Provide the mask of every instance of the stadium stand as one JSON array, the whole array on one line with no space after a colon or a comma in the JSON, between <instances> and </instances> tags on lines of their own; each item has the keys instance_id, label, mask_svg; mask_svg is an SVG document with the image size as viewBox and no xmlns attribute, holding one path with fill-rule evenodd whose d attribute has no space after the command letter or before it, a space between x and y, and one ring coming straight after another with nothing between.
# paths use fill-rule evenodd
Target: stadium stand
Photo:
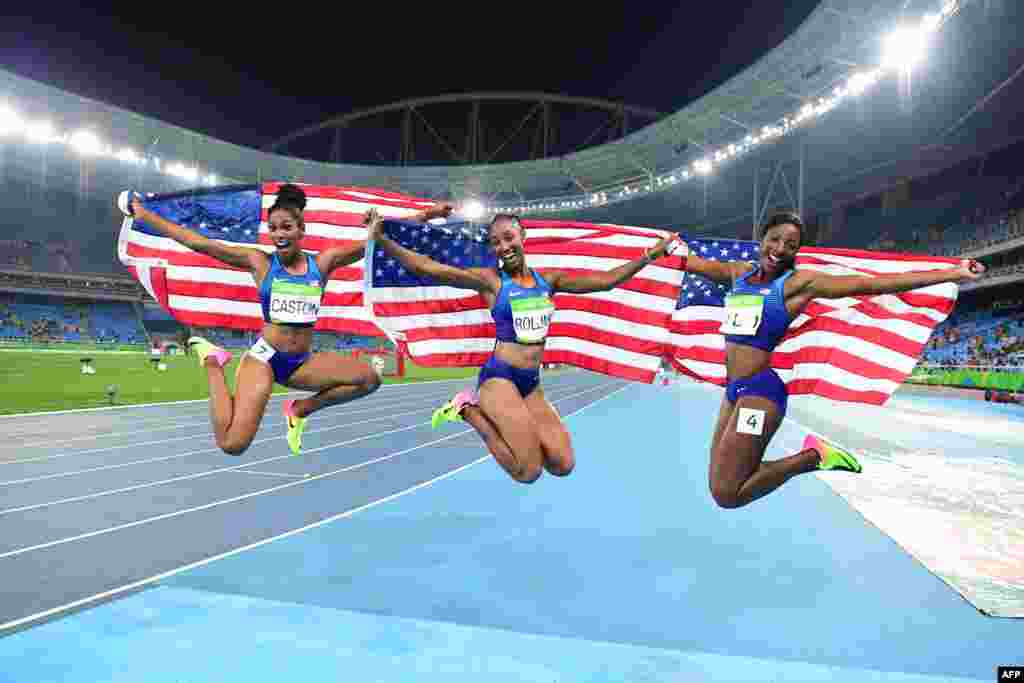
<instances>
[{"instance_id":1,"label":"stadium stand","mask_svg":"<svg viewBox=\"0 0 1024 683\"><path fill-rule=\"evenodd\" d=\"M945 365L1017 366L1024 360L1024 300L1004 302L1005 306L995 309L988 308L970 309L961 305L953 315L937 327L921 359L924 364Z\"/></svg>"},{"instance_id":2,"label":"stadium stand","mask_svg":"<svg viewBox=\"0 0 1024 683\"><path fill-rule=\"evenodd\" d=\"M0 338L10 341L29 340L33 341L60 342L97 341L101 342L140 343L146 339L146 333L140 326L130 303L118 302L93 302L50 296L5 293L0 295Z\"/></svg>"}]
</instances>

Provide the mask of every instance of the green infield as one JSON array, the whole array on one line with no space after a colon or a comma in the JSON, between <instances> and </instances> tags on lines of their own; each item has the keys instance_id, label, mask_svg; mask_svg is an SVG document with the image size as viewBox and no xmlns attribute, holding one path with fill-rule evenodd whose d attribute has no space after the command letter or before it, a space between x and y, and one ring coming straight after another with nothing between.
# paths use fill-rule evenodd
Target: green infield
<instances>
[{"instance_id":1,"label":"green infield","mask_svg":"<svg viewBox=\"0 0 1024 683\"><path fill-rule=\"evenodd\" d=\"M22 413L145 403L152 403L209 398L206 375L198 366L194 357L168 356L162 359L167 369L163 371L154 368L147 353L109 353L84 351L80 353L10 351L0 350L0 414ZM477 373L477 368L426 368L417 366L406 360L404 377L385 378L386 384L464 378L472 378ZM81 358L91 357L95 374L82 374ZM228 384L233 388L237 357L227 368ZM285 388L275 385L275 393L286 392Z\"/></svg>"}]
</instances>

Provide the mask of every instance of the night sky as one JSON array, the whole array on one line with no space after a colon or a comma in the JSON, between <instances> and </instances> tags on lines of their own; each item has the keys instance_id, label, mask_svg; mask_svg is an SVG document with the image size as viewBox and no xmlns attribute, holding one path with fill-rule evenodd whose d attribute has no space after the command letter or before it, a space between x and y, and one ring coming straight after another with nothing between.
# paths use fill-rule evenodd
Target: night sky
<instances>
[{"instance_id":1,"label":"night sky","mask_svg":"<svg viewBox=\"0 0 1024 683\"><path fill-rule=\"evenodd\" d=\"M242 145L259 147L301 127L334 115L412 97L484 90L527 90L608 99L671 113L754 62L795 30L817 4L816 0L685 2L628 2L582 3L552 2L478 3L476 11L447 9L452 3L382 3L333 3L333 16L307 11L314 3L267 3L243 14L202 11L219 3L116 3L96 1L88 3L7 3L0 27L0 68L95 99Z\"/></svg>"}]
</instances>

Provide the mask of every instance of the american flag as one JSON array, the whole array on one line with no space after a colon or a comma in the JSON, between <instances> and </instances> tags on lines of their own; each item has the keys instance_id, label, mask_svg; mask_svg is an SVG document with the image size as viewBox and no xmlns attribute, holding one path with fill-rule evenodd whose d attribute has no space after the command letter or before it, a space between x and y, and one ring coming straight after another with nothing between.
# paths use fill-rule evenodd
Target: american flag
<instances>
[{"instance_id":1,"label":"american flag","mask_svg":"<svg viewBox=\"0 0 1024 683\"><path fill-rule=\"evenodd\" d=\"M679 295L683 274L681 258L668 256L645 268L634 278L611 291L581 295L560 293L553 296L556 307L543 358L545 363L563 363L622 378L643 382L653 382L669 343L668 326ZM483 297L475 292L419 279L378 248L373 255L371 302L378 324L404 337L404 346L416 364L432 366L481 366L495 346L495 325ZM523 220L527 264L542 274L555 269L575 275L608 270L639 257L668 233L642 228L561 221ZM495 263L487 239L486 226L463 223L431 225L391 220L384 222L387 235L400 244L440 262L459 267L494 267Z\"/></svg>"},{"instance_id":2,"label":"american flag","mask_svg":"<svg viewBox=\"0 0 1024 683\"><path fill-rule=\"evenodd\" d=\"M812 300L795 320L772 356L771 364L786 383L790 395L813 394L836 400L882 405L912 371L934 328L949 316L955 305L958 289L953 283L927 287L900 294ZM722 385L726 383L724 337L718 330L724 318L724 296L730 288L687 273L671 323L671 355L675 368L696 378ZM837 249L801 248L795 267L838 275L874 275L945 268L958 263L958 259ZM749 241L694 239L687 241L691 253L711 261L758 261L758 243Z\"/></svg>"},{"instance_id":3,"label":"american flag","mask_svg":"<svg viewBox=\"0 0 1024 683\"><path fill-rule=\"evenodd\" d=\"M582 295L559 293L543 361L572 365L635 381L652 382L663 358L670 358L678 369L700 379L725 384L724 339L719 332L725 288L681 271L681 259L670 256L644 268L636 277L612 291ZM847 401L882 404L913 368L934 327L948 316L955 303L957 287L948 283L898 295L813 301L795 321L771 361L794 394L809 393ZM494 346L494 324L481 296L474 292L421 281L378 252L366 281L363 261L331 273L316 330L380 337L385 331L402 335L405 349L419 365L480 366ZM117 246L120 258L165 310L187 326L259 330L263 324L256 286L250 274L184 248L138 220L125 219ZM397 241L441 261L464 267L493 265L482 226L450 222L427 226L400 220L434 204L423 199L377 189L305 185L307 196L305 250L314 254L330 246L360 244L366 237L362 215L373 206L388 219L387 230ZM541 273L553 269L577 273L609 270L639 256L666 233L650 229L560 221L525 220L527 263ZM267 183L148 197L143 203L162 216L216 239L272 251L265 220L280 183ZM804 248L796 265L838 274L871 274L950 267L957 259ZM717 260L757 260L757 243L728 240L687 240L692 253Z\"/></svg>"},{"instance_id":4,"label":"american flag","mask_svg":"<svg viewBox=\"0 0 1024 683\"><path fill-rule=\"evenodd\" d=\"M419 280L383 255L375 257L370 279L364 283L364 260L334 272L328 282L316 330L382 337L382 327L401 334L406 352L420 365L481 366L494 346L494 325L481 295ZM634 279L611 292L582 295L556 294L556 312L543 361L569 364L637 381L652 382L668 344L668 326L682 280L681 260L672 256L647 267ZM180 322L192 326L259 330L263 324L257 289L250 274L189 250L139 220L125 219L119 241L120 258L159 303ZM262 186L240 186L149 197L142 202L157 214L221 241L272 250L266 220L281 183L268 183ZM667 233L648 229L558 221L526 221L528 263L540 272L552 268L575 273L607 270L638 257ZM330 246L360 244L367 236L362 224L364 212L374 207L387 219L403 219L434 204L428 200L375 189L304 185L307 196L305 250L314 254ZM493 265L483 226L448 222L438 225L389 220L389 228L400 243L456 266Z\"/></svg>"},{"instance_id":5,"label":"american flag","mask_svg":"<svg viewBox=\"0 0 1024 683\"><path fill-rule=\"evenodd\" d=\"M123 223L118 244L119 257L158 302L181 323L191 326L259 330L263 323L256 284L250 274L190 250L138 220L128 218ZM147 197L142 203L155 213L219 241L273 251L267 228L267 210L273 205L280 182L209 189ZM373 206L385 216L406 217L434 203L377 189L307 185L306 232L302 248L313 255L330 246L354 245L366 240L366 231L362 224L364 213ZM380 337L381 332L371 321L363 301L363 260L351 266L333 271L327 283L316 330Z\"/></svg>"}]
</instances>

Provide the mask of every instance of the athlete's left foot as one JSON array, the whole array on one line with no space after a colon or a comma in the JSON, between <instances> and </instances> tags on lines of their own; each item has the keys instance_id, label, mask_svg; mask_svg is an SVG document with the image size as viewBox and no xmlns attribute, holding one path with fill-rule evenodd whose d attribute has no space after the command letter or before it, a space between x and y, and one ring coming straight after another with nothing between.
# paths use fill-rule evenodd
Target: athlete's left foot
<instances>
[{"instance_id":1,"label":"athlete's left foot","mask_svg":"<svg viewBox=\"0 0 1024 683\"><path fill-rule=\"evenodd\" d=\"M286 400L283 405L283 412L286 420L287 430L287 441L293 455L299 455L301 452L302 436L305 426L306 418L297 417L294 413L294 406L295 400Z\"/></svg>"},{"instance_id":2,"label":"athlete's left foot","mask_svg":"<svg viewBox=\"0 0 1024 683\"><path fill-rule=\"evenodd\" d=\"M437 429L443 422L449 422L462 421L461 411L468 405L478 405L479 399L475 391L471 389L466 389L456 394L454 397L433 413L431 423L432 429Z\"/></svg>"},{"instance_id":3,"label":"athlete's left foot","mask_svg":"<svg viewBox=\"0 0 1024 683\"><path fill-rule=\"evenodd\" d=\"M812 449L818 452L820 459L818 470L835 470L862 473L862 467L853 455L843 449L813 435L808 434L802 446L804 450Z\"/></svg>"},{"instance_id":4,"label":"athlete's left foot","mask_svg":"<svg viewBox=\"0 0 1024 683\"><path fill-rule=\"evenodd\" d=\"M197 355L200 367L205 367L207 358L213 358L217 366L222 368L233 358L231 353L213 344L204 338L197 336L193 336L188 339L187 346L193 350Z\"/></svg>"}]
</instances>

